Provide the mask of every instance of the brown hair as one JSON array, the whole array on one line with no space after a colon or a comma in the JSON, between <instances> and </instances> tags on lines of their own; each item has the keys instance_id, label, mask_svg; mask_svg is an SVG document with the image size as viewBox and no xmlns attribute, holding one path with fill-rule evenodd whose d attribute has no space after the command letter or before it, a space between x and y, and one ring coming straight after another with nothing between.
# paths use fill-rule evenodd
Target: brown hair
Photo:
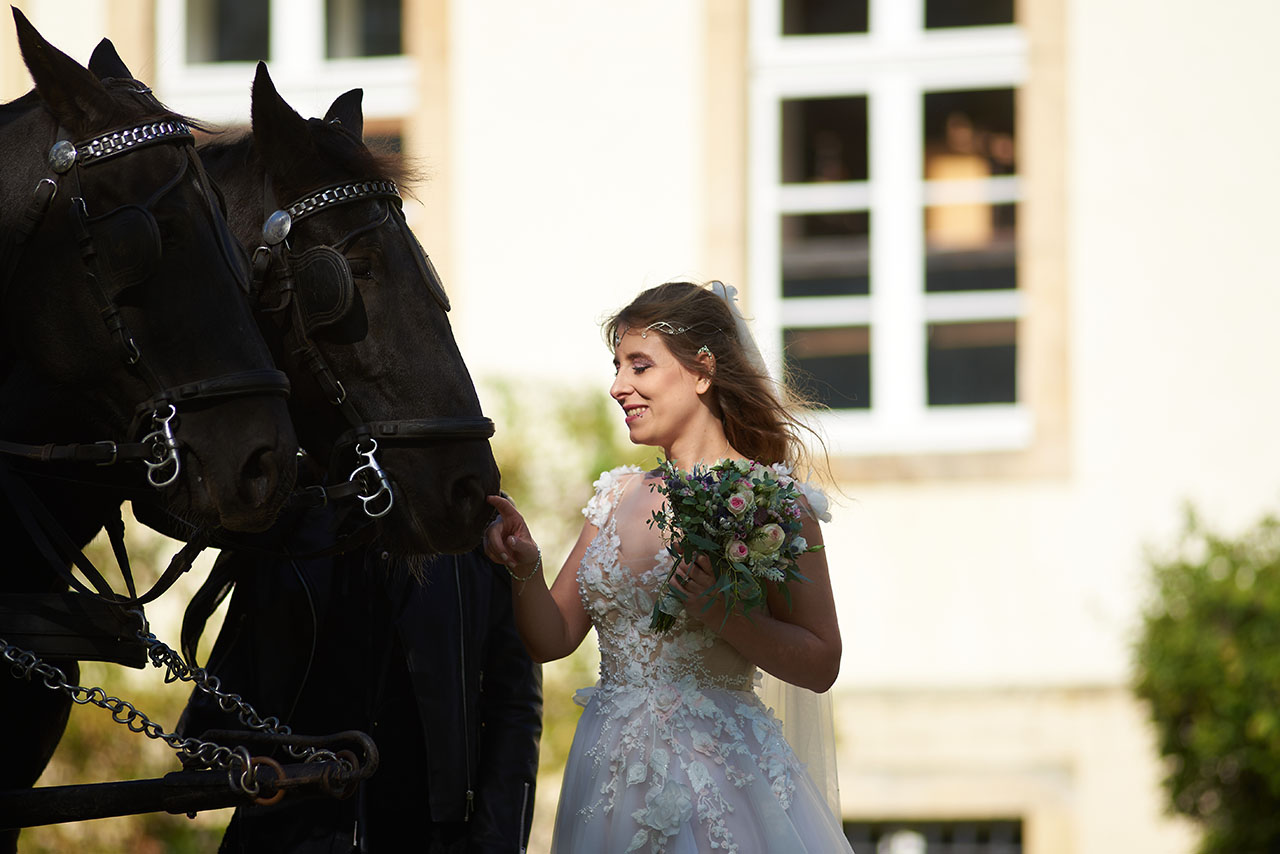
<instances>
[{"instance_id":1,"label":"brown hair","mask_svg":"<svg viewBox=\"0 0 1280 854\"><path fill-rule=\"evenodd\" d=\"M738 337L733 311L720 296L695 283L676 281L649 288L605 322L603 329L607 346L614 348L618 337L629 329L642 329L659 323L669 350L686 369L712 380L713 409L721 418L729 444L749 458L765 464L782 463L797 466L811 460L800 434L811 433L826 453L821 438L793 412L805 408L807 403L752 365ZM714 358L710 372L698 359L699 349L705 346Z\"/></svg>"}]
</instances>

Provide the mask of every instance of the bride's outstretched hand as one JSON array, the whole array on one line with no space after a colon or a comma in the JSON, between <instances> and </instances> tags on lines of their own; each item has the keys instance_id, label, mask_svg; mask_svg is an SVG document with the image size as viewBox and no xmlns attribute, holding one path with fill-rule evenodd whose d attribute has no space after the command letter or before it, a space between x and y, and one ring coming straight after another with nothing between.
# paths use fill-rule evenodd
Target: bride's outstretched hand
<instances>
[{"instance_id":1,"label":"bride's outstretched hand","mask_svg":"<svg viewBox=\"0 0 1280 854\"><path fill-rule=\"evenodd\" d=\"M499 516L487 528L484 535L484 550L488 557L520 575L526 574L528 570L536 566L540 552L523 518L512 503L502 496L492 495L487 498L488 502L497 509Z\"/></svg>"}]
</instances>

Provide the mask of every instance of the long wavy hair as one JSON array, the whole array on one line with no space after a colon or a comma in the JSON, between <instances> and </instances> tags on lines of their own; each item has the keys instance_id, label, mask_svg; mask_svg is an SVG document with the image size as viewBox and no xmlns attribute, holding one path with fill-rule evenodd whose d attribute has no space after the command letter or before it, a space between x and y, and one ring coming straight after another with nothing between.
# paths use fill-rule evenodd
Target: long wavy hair
<instances>
[{"instance_id":1,"label":"long wavy hair","mask_svg":"<svg viewBox=\"0 0 1280 854\"><path fill-rule=\"evenodd\" d=\"M710 379L713 411L721 418L730 445L749 458L765 464L784 463L796 468L813 465L813 457L802 438L807 434L814 438L826 459L825 445L819 435L796 415L811 406L806 401L753 366L738 337L734 316L727 302L707 288L691 282L675 281L644 290L631 303L606 320L602 328L607 346L613 349L620 335L631 329L642 329L657 324L671 353L687 370ZM706 347L713 356L710 367L698 359L701 347Z\"/></svg>"}]
</instances>

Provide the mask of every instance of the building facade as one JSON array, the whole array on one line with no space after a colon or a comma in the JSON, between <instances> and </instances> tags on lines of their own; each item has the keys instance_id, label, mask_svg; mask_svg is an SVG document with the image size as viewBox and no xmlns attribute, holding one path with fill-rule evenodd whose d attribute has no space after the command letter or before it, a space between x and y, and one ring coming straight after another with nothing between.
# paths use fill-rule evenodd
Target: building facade
<instances>
[{"instance_id":1,"label":"building facade","mask_svg":"<svg viewBox=\"0 0 1280 854\"><path fill-rule=\"evenodd\" d=\"M428 173L410 220L450 286L455 330L474 375L527 383L572 382L603 391L612 375L596 324L641 288L678 277L738 284L770 363L804 371L804 390L829 408L820 420L836 479L835 521L825 529L844 636L844 665L835 690L844 816L858 851L1078 854L1191 852L1193 829L1165 817L1151 732L1128 688L1132 637L1146 593L1146 549L1170 542L1188 501L1212 524L1232 530L1276 506L1280 410L1271 393L1280 344L1268 326L1280 312L1270 212L1280 181L1271 146L1280 129L1269 95L1277 68L1268 43L1280 20L1272 0L1236 0L1211 10L1190 0L847 0L546 0L331 0L84 2L74 21L52 0L18 3L53 42L83 60L102 33L174 109L218 123L243 124L255 59L266 58L282 95L311 116L345 89L362 86L369 132L393 140ZM0 80L7 98L25 91L26 75L9 36L0 41Z\"/></svg>"}]
</instances>

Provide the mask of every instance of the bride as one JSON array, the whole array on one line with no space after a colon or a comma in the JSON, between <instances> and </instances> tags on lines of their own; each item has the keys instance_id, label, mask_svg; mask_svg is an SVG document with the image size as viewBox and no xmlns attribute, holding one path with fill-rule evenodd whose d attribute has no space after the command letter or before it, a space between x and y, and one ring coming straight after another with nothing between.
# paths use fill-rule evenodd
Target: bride
<instances>
[{"instance_id":1,"label":"bride","mask_svg":"<svg viewBox=\"0 0 1280 854\"><path fill-rule=\"evenodd\" d=\"M501 514L486 533L486 551L514 577L513 602L519 631L533 659L544 662L570 655L595 627L601 651L600 680L587 696L567 763L551 846L556 854L738 852L742 854L852 852L822 794L782 734L779 721L753 692L758 668L789 684L823 693L838 673L842 646L824 551L803 554L799 567L807 582L790 584L790 607L777 588L769 591L767 612L725 614L724 603L704 598L714 579L707 558L678 570L672 582L689 597L671 632L650 630L650 611L673 561L649 521L664 499L652 488L657 475L626 466L602 474L586 507L582 534L549 590L544 580L541 552L515 507L498 495L489 499ZM661 448L667 459L683 469L747 458L789 470L801 460L800 424L780 400L726 288L715 282L712 290L679 281L645 291L604 326L617 374L609 392L623 412L632 442ZM811 545L823 542L812 506L801 533Z\"/></svg>"}]
</instances>

